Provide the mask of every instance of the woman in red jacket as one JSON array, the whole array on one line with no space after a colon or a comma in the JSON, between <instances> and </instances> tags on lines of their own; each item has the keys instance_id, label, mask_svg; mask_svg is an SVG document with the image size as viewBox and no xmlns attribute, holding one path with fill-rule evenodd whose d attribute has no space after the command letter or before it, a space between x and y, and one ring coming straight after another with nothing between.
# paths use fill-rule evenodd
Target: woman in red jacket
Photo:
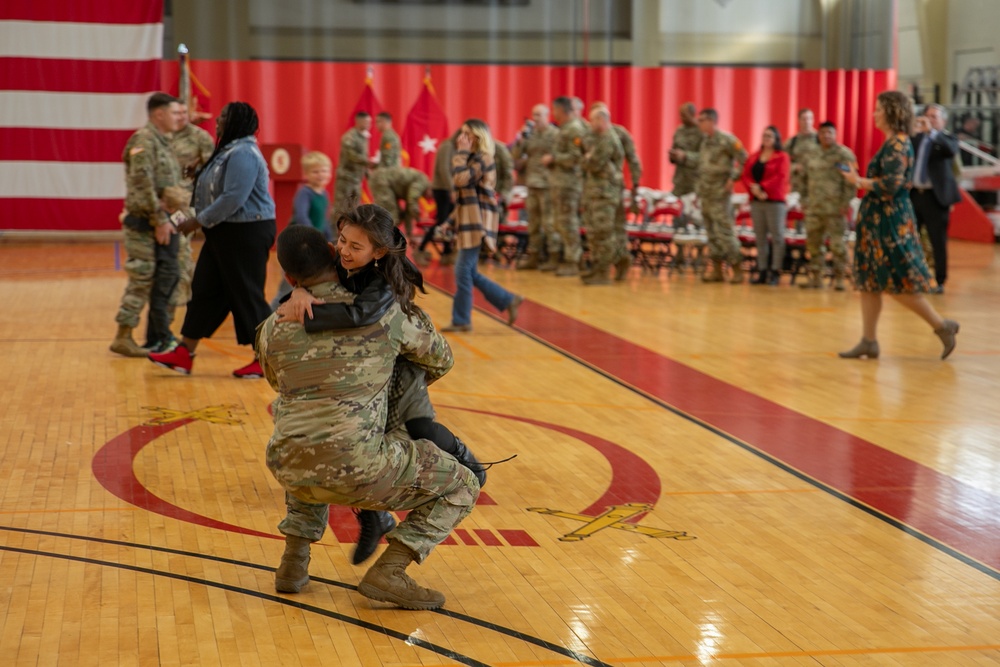
<instances>
[{"instance_id":1,"label":"woman in red jacket","mask_svg":"<svg viewBox=\"0 0 1000 667\"><path fill-rule=\"evenodd\" d=\"M782 147L780 134L776 127L768 126L763 132L760 150L750 155L745 164L742 179L750 194L751 212L756 239L758 276L754 283L777 285L782 271L785 249L784 231L786 227L787 207L785 202L788 186L790 159Z\"/></svg>"}]
</instances>

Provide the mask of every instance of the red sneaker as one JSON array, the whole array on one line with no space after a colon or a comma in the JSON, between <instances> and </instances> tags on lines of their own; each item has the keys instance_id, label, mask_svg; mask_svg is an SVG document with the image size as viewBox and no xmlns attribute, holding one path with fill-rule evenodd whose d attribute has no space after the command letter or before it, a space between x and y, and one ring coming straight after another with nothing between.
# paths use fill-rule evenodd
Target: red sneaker
<instances>
[{"instance_id":1,"label":"red sneaker","mask_svg":"<svg viewBox=\"0 0 1000 667\"><path fill-rule=\"evenodd\" d=\"M193 362L193 356L187 348L182 345L179 345L169 352L157 353L150 353L148 357L150 361L165 368L187 375L191 373Z\"/></svg>"},{"instance_id":2,"label":"red sneaker","mask_svg":"<svg viewBox=\"0 0 1000 667\"><path fill-rule=\"evenodd\" d=\"M233 371L232 376L243 379L260 379L264 377L263 371L258 361L256 359L249 364Z\"/></svg>"}]
</instances>

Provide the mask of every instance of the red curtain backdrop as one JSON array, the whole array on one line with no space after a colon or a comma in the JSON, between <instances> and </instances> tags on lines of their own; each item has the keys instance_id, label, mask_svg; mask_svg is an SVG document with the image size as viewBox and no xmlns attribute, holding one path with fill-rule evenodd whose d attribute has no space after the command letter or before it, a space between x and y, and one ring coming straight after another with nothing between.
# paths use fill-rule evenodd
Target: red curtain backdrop
<instances>
[{"instance_id":1,"label":"red curtain backdrop","mask_svg":"<svg viewBox=\"0 0 1000 667\"><path fill-rule=\"evenodd\" d=\"M561 95L576 95L588 103L598 100L608 102L615 120L632 130L644 168L642 185L669 190L673 171L665 156L678 121L677 108L686 101L719 110L721 127L736 134L751 150L757 146L764 126L774 124L786 133L795 131L797 109L812 107L818 121L831 120L838 125L840 140L856 152L863 167L883 140L875 130L871 118L876 94L896 86L895 71L841 71L716 67L667 67L663 68L473 65L436 65L429 68L437 99L452 128L471 116L487 120L499 141L510 142L534 105ZM193 61L192 70L212 96L212 108L217 112L227 101L242 100L253 104L261 117L261 143L297 143L309 150L321 150L337 160L340 138L371 68L373 92L396 119L404 119L421 94L427 69L423 64L390 64L258 61ZM39 215L39 209L1 217L0 229L39 229L109 230L120 228L116 216L120 203L103 200L101 211L66 207L65 200L52 200L66 209ZM101 160L113 159L128 136L124 133L94 141L84 134L45 148L55 150L65 143L65 160L88 157L74 154L92 143ZM161 81L164 88L174 88L179 74L176 61L161 63ZM208 122L205 128L214 131L214 123Z\"/></svg>"},{"instance_id":2,"label":"red curtain backdrop","mask_svg":"<svg viewBox=\"0 0 1000 667\"><path fill-rule=\"evenodd\" d=\"M601 99L610 105L615 121L632 130L644 168L643 186L670 189L672 169L665 157L678 121L677 108L686 101L719 110L721 127L736 134L751 149L757 146L763 129L772 123L787 134L795 131L797 110L808 106L815 111L817 122L831 120L838 125L840 140L856 152L863 166L883 141L871 118L877 93L896 86L895 71L834 71L758 68L704 67L667 67L663 68L532 66L435 65L430 70L437 98L452 128L471 116L487 120L499 141L511 142L535 103L549 102L558 95L577 95L588 104ZM193 61L192 68L211 93L218 109L227 101L237 99L253 104L261 117L261 141L268 143L300 143L310 150L322 150L336 159L345 118L354 106L370 65L359 63L239 61ZM422 93L426 66L417 64L384 64L372 66L374 90L385 109L401 120ZM163 81L177 80L177 63L164 62Z\"/></svg>"}]
</instances>

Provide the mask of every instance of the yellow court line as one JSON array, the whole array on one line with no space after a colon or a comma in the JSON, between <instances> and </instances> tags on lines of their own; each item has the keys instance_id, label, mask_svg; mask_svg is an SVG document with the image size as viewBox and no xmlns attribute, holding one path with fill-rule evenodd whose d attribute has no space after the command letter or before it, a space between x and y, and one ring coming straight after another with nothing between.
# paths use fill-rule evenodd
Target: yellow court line
<instances>
[{"instance_id":1,"label":"yellow court line","mask_svg":"<svg viewBox=\"0 0 1000 667\"><path fill-rule=\"evenodd\" d=\"M600 658L604 662L614 664L648 662L678 662L712 660L744 660L804 657L862 655L936 653L949 652L986 651L1000 650L1000 643L987 645L870 648L747 653L722 653L699 655L635 656L619 658ZM564 665L576 665L580 662L570 659L505 662L491 663L496 667L542 667Z\"/></svg>"},{"instance_id":2,"label":"yellow court line","mask_svg":"<svg viewBox=\"0 0 1000 667\"><path fill-rule=\"evenodd\" d=\"M0 515L13 514L26 514L43 513L47 514L54 513L89 512L122 511L139 511L138 507L107 507L103 508L82 508L60 509L43 509L21 510L0 510Z\"/></svg>"},{"instance_id":3,"label":"yellow court line","mask_svg":"<svg viewBox=\"0 0 1000 667\"><path fill-rule=\"evenodd\" d=\"M473 353L477 358L491 361L492 357L477 347L470 344L460 335L451 337L447 337L449 343L457 344Z\"/></svg>"}]
</instances>

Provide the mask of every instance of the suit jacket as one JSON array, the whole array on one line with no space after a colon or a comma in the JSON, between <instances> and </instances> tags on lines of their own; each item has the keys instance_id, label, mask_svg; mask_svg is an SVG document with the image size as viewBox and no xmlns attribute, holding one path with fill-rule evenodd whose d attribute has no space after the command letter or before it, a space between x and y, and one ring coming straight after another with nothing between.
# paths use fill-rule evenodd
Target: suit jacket
<instances>
[{"instance_id":1,"label":"suit jacket","mask_svg":"<svg viewBox=\"0 0 1000 667\"><path fill-rule=\"evenodd\" d=\"M958 141L955 136L944 131L940 131L931 139L932 143L929 147L930 151L927 157L927 174L936 198L942 207L948 207L962 200L958 189L953 170L954 157L959 151ZM915 155L914 174L916 169L916 164L923 142L929 140L928 133L919 133L913 139Z\"/></svg>"}]
</instances>

